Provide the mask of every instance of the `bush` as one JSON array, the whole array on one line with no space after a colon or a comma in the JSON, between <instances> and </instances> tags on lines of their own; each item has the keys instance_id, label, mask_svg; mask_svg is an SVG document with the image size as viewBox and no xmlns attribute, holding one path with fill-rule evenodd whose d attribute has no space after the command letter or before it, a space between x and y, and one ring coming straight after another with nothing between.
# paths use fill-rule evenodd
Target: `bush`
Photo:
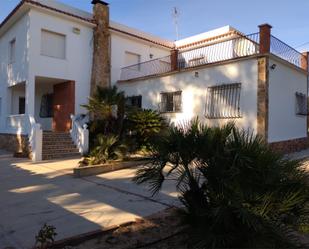
<instances>
[{"instance_id":1,"label":"bush","mask_svg":"<svg viewBox=\"0 0 309 249\"><path fill-rule=\"evenodd\" d=\"M180 195L180 199L185 206L184 221L190 225L190 248L277 248L281 247L290 248L301 246L293 236L291 231L298 226L304 216L308 217L308 206L309 196L308 175L301 167L300 162L284 159L282 155L274 153L260 137L238 129L231 123L223 127L211 128L201 124L197 119L180 127L170 128L169 135L154 145L153 163L139 170L134 180L138 183L147 183L153 194L157 193L161 188L167 176L172 175L177 178L177 185Z\"/></svg>"},{"instance_id":2,"label":"bush","mask_svg":"<svg viewBox=\"0 0 309 249\"><path fill-rule=\"evenodd\" d=\"M118 137L113 135L109 135L99 134L96 140L95 145L90 154L89 157L85 158L85 162L81 162L90 165L103 164L105 163L109 160L121 159L126 154L127 148L126 146L119 141Z\"/></svg>"},{"instance_id":3,"label":"bush","mask_svg":"<svg viewBox=\"0 0 309 249\"><path fill-rule=\"evenodd\" d=\"M144 146L149 147L151 140L163 132L164 128L167 128L167 124L164 118L156 111L151 110L147 109L134 109L128 113L127 118L127 129L131 136L136 142L138 149L142 148Z\"/></svg>"}]
</instances>

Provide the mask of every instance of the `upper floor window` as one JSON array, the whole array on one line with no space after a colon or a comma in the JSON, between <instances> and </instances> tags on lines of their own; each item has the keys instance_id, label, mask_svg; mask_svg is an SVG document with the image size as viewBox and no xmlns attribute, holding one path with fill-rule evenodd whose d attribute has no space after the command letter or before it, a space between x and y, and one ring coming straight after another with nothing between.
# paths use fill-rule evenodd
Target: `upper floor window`
<instances>
[{"instance_id":1,"label":"upper floor window","mask_svg":"<svg viewBox=\"0 0 309 249\"><path fill-rule=\"evenodd\" d=\"M15 62L16 52L16 40L14 37L14 39L10 41L9 46L9 63L13 63Z\"/></svg>"},{"instance_id":2,"label":"upper floor window","mask_svg":"<svg viewBox=\"0 0 309 249\"><path fill-rule=\"evenodd\" d=\"M307 98L306 94L300 93L301 92L296 92L296 114L299 115L307 115L308 112L307 107L308 105Z\"/></svg>"},{"instance_id":3,"label":"upper floor window","mask_svg":"<svg viewBox=\"0 0 309 249\"><path fill-rule=\"evenodd\" d=\"M140 65L139 65L141 61L141 55L134 53L126 51L125 54L125 67L127 66L136 65L136 70L140 70Z\"/></svg>"},{"instance_id":4,"label":"upper floor window","mask_svg":"<svg viewBox=\"0 0 309 249\"><path fill-rule=\"evenodd\" d=\"M64 35L49 31L45 30L41 30L41 55L48 56L61 59L65 59L66 57L66 36Z\"/></svg>"},{"instance_id":5,"label":"upper floor window","mask_svg":"<svg viewBox=\"0 0 309 249\"><path fill-rule=\"evenodd\" d=\"M215 86L207 88L206 107L206 112L205 114L206 118L237 118L241 117L240 108L240 101L241 83L236 83L234 84L228 84Z\"/></svg>"},{"instance_id":6,"label":"upper floor window","mask_svg":"<svg viewBox=\"0 0 309 249\"><path fill-rule=\"evenodd\" d=\"M160 112L181 112L182 106L182 92L180 91L176 91L178 92L167 92L161 93L161 99L160 108Z\"/></svg>"}]
</instances>

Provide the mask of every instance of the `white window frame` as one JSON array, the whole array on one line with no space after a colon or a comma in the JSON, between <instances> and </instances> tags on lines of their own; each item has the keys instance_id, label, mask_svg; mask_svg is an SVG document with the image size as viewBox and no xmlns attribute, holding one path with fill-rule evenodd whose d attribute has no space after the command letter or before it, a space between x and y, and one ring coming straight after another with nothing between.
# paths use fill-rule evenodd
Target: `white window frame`
<instances>
[{"instance_id":1,"label":"white window frame","mask_svg":"<svg viewBox=\"0 0 309 249\"><path fill-rule=\"evenodd\" d=\"M62 60L66 60L67 56L67 36L64 34L56 32L46 29L41 29L41 34L40 51L40 55L43 56L49 57ZM44 54L42 43L43 43L42 38L44 32L56 35L61 36L64 38L64 53L63 57L55 56L45 53Z\"/></svg>"}]
</instances>

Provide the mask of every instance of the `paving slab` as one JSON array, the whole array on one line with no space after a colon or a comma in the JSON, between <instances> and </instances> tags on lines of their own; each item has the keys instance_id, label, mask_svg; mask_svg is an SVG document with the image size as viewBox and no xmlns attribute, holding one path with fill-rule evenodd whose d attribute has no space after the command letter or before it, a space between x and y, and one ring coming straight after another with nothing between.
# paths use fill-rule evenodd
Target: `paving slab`
<instances>
[{"instance_id":1,"label":"paving slab","mask_svg":"<svg viewBox=\"0 0 309 249\"><path fill-rule=\"evenodd\" d=\"M44 223L54 225L58 234L57 240L123 223L158 212L170 206L179 205L173 182L167 181L159 195L152 197L145 186L139 186L132 182L136 169L132 168L84 178L74 178L71 169L77 165L79 159L73 159L58 161L51 161L35 164L28 160L5 157L0 157L0 208L1 212L0 223L0 249L11 246L20 249L27 249L33 247L35 236Z\"/></svg>"}]
</instances>

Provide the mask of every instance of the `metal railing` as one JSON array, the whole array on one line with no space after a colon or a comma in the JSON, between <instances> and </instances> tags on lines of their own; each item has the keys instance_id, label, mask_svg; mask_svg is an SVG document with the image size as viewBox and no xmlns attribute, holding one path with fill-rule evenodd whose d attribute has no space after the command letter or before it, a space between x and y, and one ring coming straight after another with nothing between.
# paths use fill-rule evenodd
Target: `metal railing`
<instances>
[{"instance_id":1,"label":"metal railing","mask_svg":"<svg viewBox=\"0 0 309 249\"><path fill-rule=\"evenodd\" d=\"M288 45L279 39L273 36L271 36L270 47L270 53L271 53L293 64L298 67L301 67L301 61L306 58L305 56L298 51L292 47Z\"/></svg>"},{"instance_id":2,"label":"metal railing","mask_svg":"<svg viewBox=\"0 0 309 249\"><path fill-rule=\"evenodd\" d=\"M157 75L172 71L171 64L171 56L167 56L161 58L133 65L123 68L122 67L121 73L120 80L126 80L149 76Z\"/></svg>"},{"instance_id":3,"label":"metal railing","mask_svg":"<svg viewBox=\"0 0 309 249\"><path fill-rule=\"evenodd\" d=\"M243 36L239 36L235 38L227 40L217 43L186 51L181 51L178 55L178 68L180 69L189 68L212 63L243 57L253 55L259 53L259 33L255 33L249 35Z\"/></svg>"},{"instance_id":4,"label":"metal railing","mask_svg":"<svg viewBox=\"0 0 309 249\"><path fill-rule=\"evenodd\" d=\"M173 71L175 68L179 70L214 63L248 56L258 54L260 53L260 33L254 33L249 35L239 36L219 42L202 46L189 50L183 51L179 51L178 56L174 61L171 55L161 58L153 60L122 68L120 80L122 81L139 78L147 76L154 76ZM270 53L271 53L293 64L298 67L302 67L301 62L306 57L290 46L273 36L271 36L270 43ZM176 60L176 66L172 64Z\"/></svg>"}]
</instances>

